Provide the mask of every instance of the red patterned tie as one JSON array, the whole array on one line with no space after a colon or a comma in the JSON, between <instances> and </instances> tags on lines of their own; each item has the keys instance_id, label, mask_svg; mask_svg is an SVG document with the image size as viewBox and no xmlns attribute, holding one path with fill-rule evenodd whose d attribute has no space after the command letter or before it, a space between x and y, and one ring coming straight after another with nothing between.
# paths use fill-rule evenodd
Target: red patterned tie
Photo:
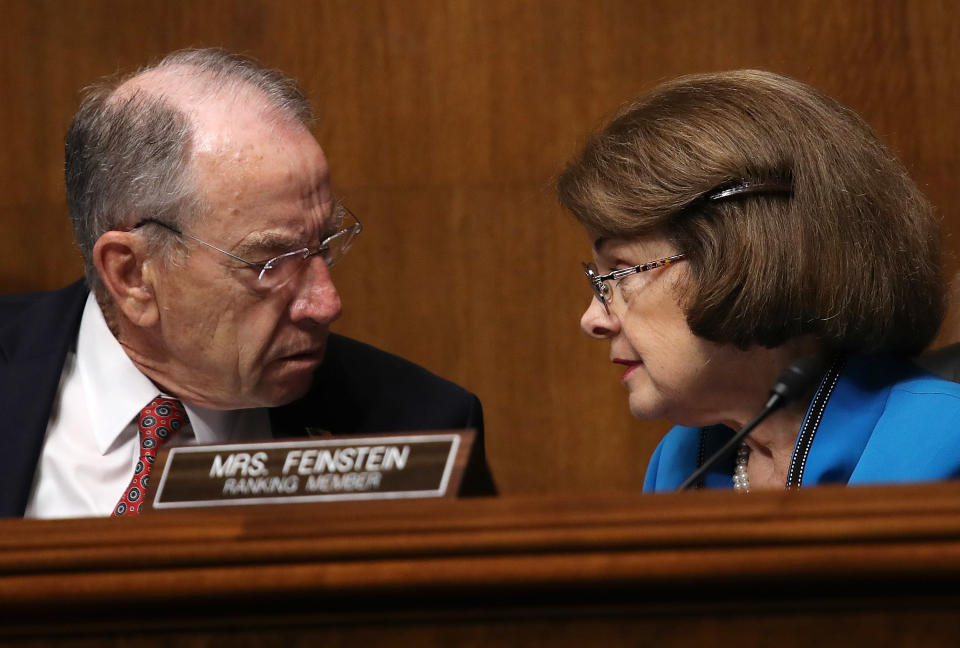
<instances>
[{"instance_id":1,"label":"red patterned tie","mask_svg":"<svg viewBox=\"0 0 960 648\"><path fill-rule=\"evenodd\" d=\"M168 398L157 397L141 410L138 420L138 427L140 435L140 457L130 484L114 511L113 516L134 515L139 513L148 483L150 473L159 447L187 423L187 415L180 401Z\"/></svg>"}]
</instances>

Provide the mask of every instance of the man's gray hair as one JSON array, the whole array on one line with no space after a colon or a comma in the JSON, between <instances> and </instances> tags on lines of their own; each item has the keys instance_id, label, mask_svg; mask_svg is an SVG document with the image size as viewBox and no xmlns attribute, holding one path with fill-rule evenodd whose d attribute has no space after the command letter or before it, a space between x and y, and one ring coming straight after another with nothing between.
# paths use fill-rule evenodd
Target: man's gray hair
<instances>
[{"instance_id":1,"label":"man's gray hair","mask_svg":"<svg viewBox=\"0 0 960 648\"><path fill-rule=\"evenodd\" d=\"M87 282L102 305L110 299L93 263L93 246L106 231L130 229L144 218L155 218L180 229L202 210L203 198L193 184L189 165L194 129L188 116L160 91L139 89L129 93L117 89L143 73L163 70L175 75L173 68L181 68L211 96L222 92L251 90L260 95L273 113L308 126L313 118L312 107L297 83L278 71L264 67L252 59L217 48L177 50L157 63L126 76L104 80L88 88L65 139L65 174L67 203L77 242L84 259ZM158 231L147 242L158 253L168 252L176 240Z\"/></svg>"}]
</instances>

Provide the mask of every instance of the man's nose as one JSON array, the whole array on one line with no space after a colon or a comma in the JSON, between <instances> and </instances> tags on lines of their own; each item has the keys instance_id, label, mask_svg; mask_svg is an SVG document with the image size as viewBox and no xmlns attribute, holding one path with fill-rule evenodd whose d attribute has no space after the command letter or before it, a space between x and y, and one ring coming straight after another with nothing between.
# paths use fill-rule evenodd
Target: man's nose
<instances>
[{"instance_id":1,"label":"man's nose","mask_svg":"<svg viewBox=\"0 0 960 648\"><path fill-rule=\"evenodd\" d=\"M330 270L323 258L319 255L310 258L307 263L307 267L303 269L298 291L291 305L291 319L295 321L312 320L325 325L334 321L340 316L342 307L340 297L331 277Z\"/></svg>"},{"instance_id":2,"label":"man's nose","mask_svg":"<svg viewBox=\"0 0 960 648\"><path fill-rule=\"evenodd\" d=\"M586 334L597 339L606 339L612 337L618 333L620 329L620 323L617 317L607 312L602 303L594 296L582 316L580 321L581 327Z\"/></svg>"}]
</instances>

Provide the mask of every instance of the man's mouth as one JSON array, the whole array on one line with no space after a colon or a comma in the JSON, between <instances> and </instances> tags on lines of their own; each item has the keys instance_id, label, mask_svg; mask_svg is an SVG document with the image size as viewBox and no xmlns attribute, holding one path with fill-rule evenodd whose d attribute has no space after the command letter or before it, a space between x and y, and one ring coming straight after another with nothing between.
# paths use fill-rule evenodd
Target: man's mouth
<instances>
[{"instance_id":1,"label":"man's mouth","mask_svg":"<svg viewBox=\"0 0 960 648\"><path fill-rule=\"evenodd\" d=\"M311 361L318 363L322 361L325 349L322 345L318 347L312 348L285 354L280 357L279 360L284 362Z\"/></svg>"}]
</instances>

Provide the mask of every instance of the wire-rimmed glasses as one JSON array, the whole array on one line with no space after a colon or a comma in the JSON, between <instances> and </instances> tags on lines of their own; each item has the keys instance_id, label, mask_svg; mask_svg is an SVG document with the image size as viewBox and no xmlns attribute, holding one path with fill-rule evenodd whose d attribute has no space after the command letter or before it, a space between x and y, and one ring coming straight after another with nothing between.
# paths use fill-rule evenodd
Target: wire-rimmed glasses
<instances>
[{"instance_id":1,"label":"wire-rimmed glasses","mask_svg":"<svg viewBox=\"0 0 960 648\"><path fill-rule=\"evenodd\" d=\"M684 254L680 253L631 267L613 271L606 274L600 274L594 263L582 263L584 271L590 283L596 298L603 306L607 314L610 314L609 303L612 296L613 286L610 282L618 282L628 276L666 266L685 258Z\"/></svg>"},{"instance_id":2,"label":"wire-rimmed glasses","mask_svg":"<svg viewBox=\"0 0 960 648\"><path fill-rule=\"evenodd\" d=\"M258 287L264 290L271 290L282 286L299 273L309 259L314 256L321 256L329 268L335 265L346 253L362 230L362 225L355 215L341 203L337 202L334 206L334 210L330 225L334 233L324 238L316 249L306 247L281 254L262 263L249 261L157 219L147 218L138 222L131 230L150 224L156 224L180 236L184 236L234 259L258 271Z\"/></svg>"},{"instance_id":3,"label":"wire-rimmed glasses","mask_svg":"<svg viewBox=\"0 0 960 648\"><path fill-rule=\"evenodd\" d=\"M666 266L685 258L685 254L680 253L653 261L601 275L594 263L586 263L582 264L595 296L609 316L609 304L614 287L607 282L613 281L617 282L630 275ZM686 210L704 202L719 202L736 197L763 194L779 194L789 196L793 193L792 183L776 181L760 182L744 180L739 180L722 184L704 193L689 204Z\"/></svg>"}]
</instances>

